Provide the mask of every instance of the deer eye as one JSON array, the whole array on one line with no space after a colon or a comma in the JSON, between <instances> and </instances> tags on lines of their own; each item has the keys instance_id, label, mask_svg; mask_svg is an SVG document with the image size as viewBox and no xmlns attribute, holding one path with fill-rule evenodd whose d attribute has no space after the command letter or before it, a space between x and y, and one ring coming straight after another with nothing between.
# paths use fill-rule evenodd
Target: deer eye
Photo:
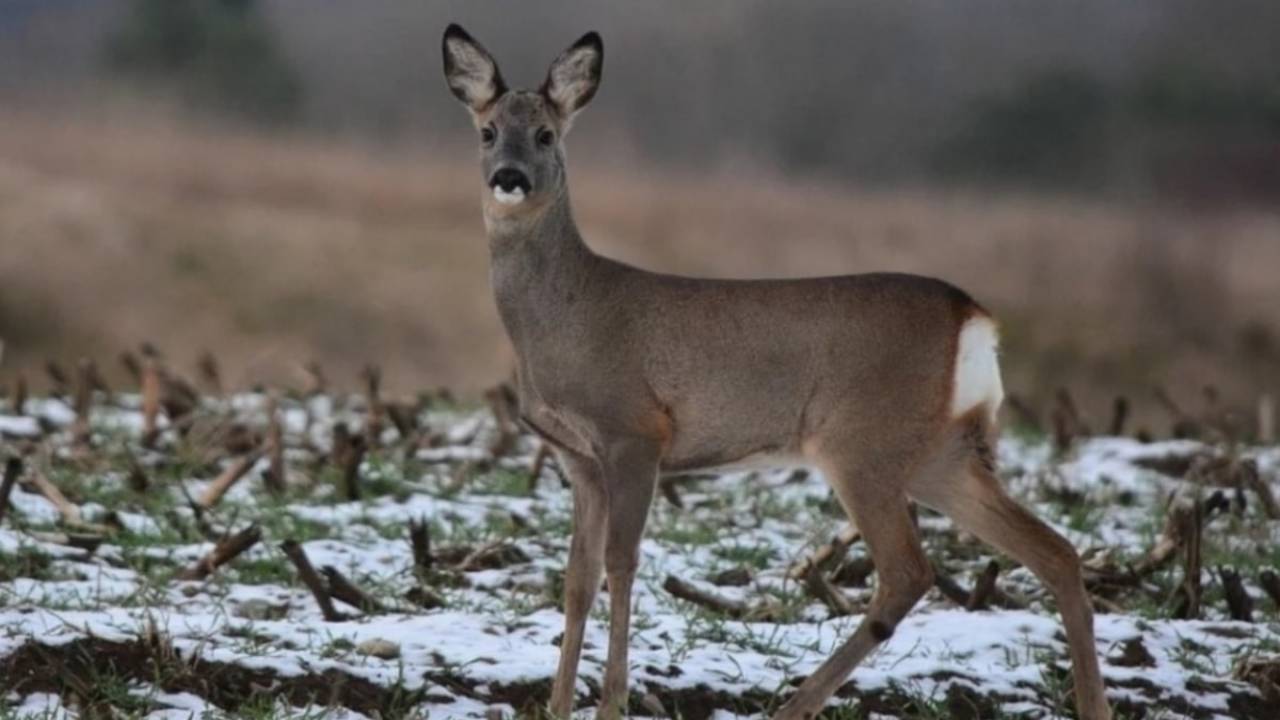
<instances>
[{"instance_id":1,"label":"deer eye","mask_svg":"<svg viewBox=\"0 0 1280 720\"><path fill-rule=\"evenodd\" d=\"M496 139L496 130L491 126L486 126L482 128L480 132L482 144L486 146L492 145Z\"/></svg>"},{"instance_id":2,"label":"deer eye","mask_svg":"<svg viewBox=\"0 0 1280 720\"><path fill-rule=\"evenodd\" d=\"M555 137L552 131L544 127L539 130L536 136L536 140L539 145L545 147L549 147L554 143Z\"/></svg>"}]
</instances>

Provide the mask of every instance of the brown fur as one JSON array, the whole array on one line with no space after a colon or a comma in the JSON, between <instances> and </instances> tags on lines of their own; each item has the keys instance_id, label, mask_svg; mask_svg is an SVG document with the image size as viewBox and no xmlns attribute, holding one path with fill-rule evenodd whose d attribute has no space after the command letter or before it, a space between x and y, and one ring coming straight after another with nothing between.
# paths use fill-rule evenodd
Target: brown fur
<instances>
[{"instance_id":1,"label":"brown fur","mask_svg":"<svg viewBox=\"0 0 1280 720\"><path fill-rule=\"evenodd\" d=\"M638 547L659 474L715 466L765 456L819 467L867 543L880 575L877 589L860 627L779 711L778 718L811 717L864 657L886 638L932 583L932 571L909 513L908 494L955 516L958 523L1024 561L1053 587L1063 606L1077 674L1079 714L1087 720L1107 719L1086 597L1078 581L1078 561L1069 545L1006 496L994 479L989 406L950 417L959 333L966 320L986 312L964 292L935 278L883 273L794 280L707 280L651 273L596 255L584 244L570 213L561 139L571 116L596 90L603 56L598 37L590 33L558 58L542 91L501 93L492 106L471 103L477 127L492 127L498 140L481 148L484 176L515 167L531 180L527 199L516 205L499 205L486 190L484 208L491 254L491 278L501 318L516 350L519 401L523 418L554 444L575 486L575 528L566 580L566 629L550 710L559 717L571 711L584 625L603 571L608 581L612 620L600 716L617 717L626 706L630 596L638 560ZM542 127L556 130L556 148L538 147L533 139ZM445 53L466 34L446 32ZM484 49L466 46L467 61L488 68L474 56ZM469 86L469 98L487 98L486 89Z\"/></svg>"}]
</instances>

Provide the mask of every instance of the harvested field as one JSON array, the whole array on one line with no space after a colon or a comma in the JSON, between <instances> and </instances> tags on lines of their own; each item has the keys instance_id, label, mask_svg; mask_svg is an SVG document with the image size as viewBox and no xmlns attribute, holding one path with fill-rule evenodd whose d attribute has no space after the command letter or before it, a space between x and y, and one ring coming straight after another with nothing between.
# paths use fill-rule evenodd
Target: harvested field
<instances>
[{"instance_id":1,"label":"harvested field","mask_svg":"<svg viewBox=\"0 0 1280 720\"><path fill-rule=\"evenodd\" d=\"M0 404L0 446L10 461L0 501L0 717L487 717L537 713L548 693L561 627L561 574L569 542L571 502L553 460L539 457L539 443L508 423L502 391L488 393L492 407L467 407L438 392L403 401L380 394L376 368L366 372L370 392L221 393L194 390L151 353L140 362L143 393L94 391L87 364L73 374L66 394ZM1085 554L1109 694L1121 718L1272 719L1280 713L1280 446L1263 444L1202 416L1184 417L1183 430L1202 439L1155 440L1085 435L1058 407L1056 432L1010 431L999 448L1002 472L1013 492L1070 538ZM758 716L779 704L854 626L876 580L865 551L816 473L792 470L696 476L664 483L643 545L632 641L632 715L692 718ZM1043 718L1071 716L1066 651L1052 600L1030 574L922 509L918 521L940 581L886 645L857 670L827 711L832 718ZM589 622L579 699L584 714L596 695L607 637L603 598Z\"/></svg>"}]
</instances>

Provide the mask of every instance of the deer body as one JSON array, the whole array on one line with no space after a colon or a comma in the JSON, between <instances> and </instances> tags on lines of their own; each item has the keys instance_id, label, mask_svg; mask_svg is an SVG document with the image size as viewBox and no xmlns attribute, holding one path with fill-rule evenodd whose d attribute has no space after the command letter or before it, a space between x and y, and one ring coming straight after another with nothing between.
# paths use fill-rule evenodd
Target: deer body
<instances>
[{"instance_id":1,"label":"deer body","mask_svg":"<svg viewBox=\"0 0 1280 720\"><path fill-rule=\"evenodd\" d=\"M858 629L777 713L778 718L808 718L817 713L860 661L885 638L932 584L932 572L909 514L908 497L932 507L1032 569L1058 598L1071 651L1079 712L1083 720L1109 719L1078 558L1072 546L1006 495L994 473L995 414L1002 399L995 326L988 314L964 292L937 279L887 273L790 280L709 280L652 273L596 255L584 243L571 216L561 139L573 116L596 92L603 54L598 35L589 34L556 59L540 91L508 91L489 53L456 25L444 37L446 78L481 130L485 221L491 252L491 279L500 315L516 350L519 400L523 421L552 444L574 487L574 531L565 583L565 633L549 710L560 717L572 711L586 619L604 573L609 588L610 638L599 714L610 719L626 709L630 599L645 521L659 475L761 460L819 467L866 541L879 575L876 592Z\"/></svg>"},{"instance_id":2,"label":"deer body","mask_svg":"<svg viewBox=\"0 0 1280 720\"><path fill-rule=\"evenodd\" d=\"M521 407L527 422L555 444L588 455L612 432L631 432L655 436L665 445L660 470L674 472L720 467L756 457L806 463L804 445L821 437L830 423L859 426L867 433L929 432L979 403L998 406L999 398L970 393L967 406L947 402L958 388L955 363L962 328L969 322L990 325L984 312L962 292L943 282L911 275L881 274L790 280L701 280L647 272L591 254L572 228L555 223L552 230L566 235L551 239L542 227L530 227L527 236L505 237L494 250L493 283L500 314L516 349ZM547 247L562 247L550 261Z\"/></svg>"}]
</instances>

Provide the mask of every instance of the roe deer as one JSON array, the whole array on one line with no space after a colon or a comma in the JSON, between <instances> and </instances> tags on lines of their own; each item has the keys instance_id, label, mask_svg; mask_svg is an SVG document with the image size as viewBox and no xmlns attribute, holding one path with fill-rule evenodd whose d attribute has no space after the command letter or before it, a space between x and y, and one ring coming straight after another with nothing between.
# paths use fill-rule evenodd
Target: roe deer
<instances>
[{"instance_id":1,"label":"roe deer","mask_svg":"<svg viewBox=\"0 0 1280 720\"><path fill-rule=\"evenodd\" d=\"M1089 720L1110 718L1095 648L1092 613L1075 548L1006 494L994 471L995 416L1002 399L995 324L988 313L964 292L937 279L885 273L789 280L710 280L651 273L596 255L584 244L570 212L563 140L575 115L597 92L604 52L599 34L588 33L557 57L538 91L508 89L492 56L460 27L451 24L443 36L444 70L450 90L469 110L480 135L483 181L483 213L491 257L491 280L501 318L515 348L521 420L553 446L574 487L574 526L565 585L565 627L549 711L562 718L573 710L584 625L605 571L611 610L607 660L599 714L610 719L626 711L630 604L641 536L659 475L763 458L818 467L865 539L879 575L876 590L859 627L777 712L779 718L812 718L869 652L892 635L896 626L932 584L931 568L909 513L909 497L949 515L957 524L1031 568L1057 597L1070 647L1079 717Z\"/></svg>"}]
</instances>

